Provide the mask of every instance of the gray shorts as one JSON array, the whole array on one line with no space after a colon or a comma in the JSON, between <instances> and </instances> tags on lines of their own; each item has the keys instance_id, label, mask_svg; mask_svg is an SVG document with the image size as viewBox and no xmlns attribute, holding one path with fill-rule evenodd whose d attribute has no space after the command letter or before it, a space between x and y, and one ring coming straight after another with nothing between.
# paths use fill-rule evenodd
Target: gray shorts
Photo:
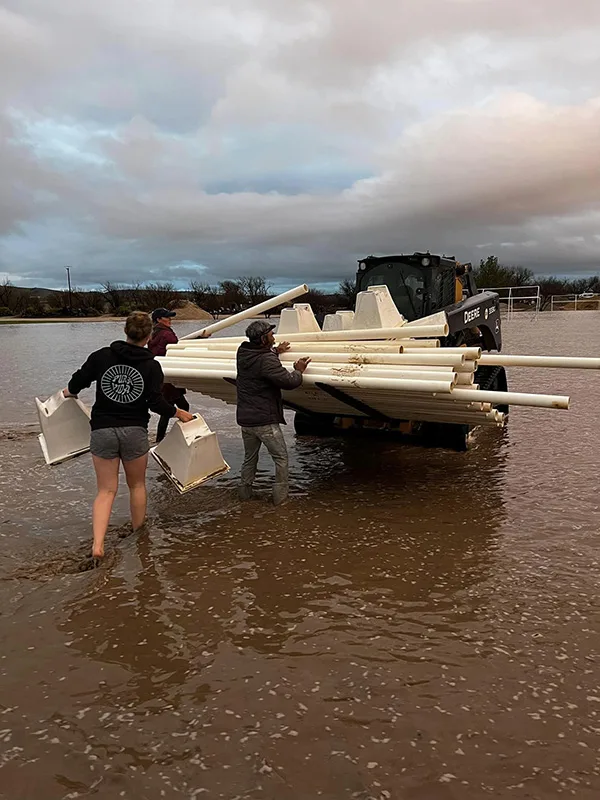
<instances>
[{"instance_id":1,"label":"gray shorts","mask_svg":"<svg viewBox=\"0 0 600 800\"><path fill-rule=\"evenodd\" d=\"M131 461L141 457L148 453L149 449L148 433L146 428L138 426L133 427L114 427L92 430L90 448L92 455L104 459L114 459L119 458L123 461Z\"/></svg>"}]
</instances>

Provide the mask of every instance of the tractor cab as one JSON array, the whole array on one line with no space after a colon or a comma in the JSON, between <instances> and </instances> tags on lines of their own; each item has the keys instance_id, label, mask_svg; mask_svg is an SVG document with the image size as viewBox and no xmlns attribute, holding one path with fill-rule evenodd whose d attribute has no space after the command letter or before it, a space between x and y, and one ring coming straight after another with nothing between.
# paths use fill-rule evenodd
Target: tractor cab
<instances>
[{"instance_id":1,"label":"tractor cab","mask_svg":"<svg viewBox=\"0 0 600 800\"><path fill-rule=\"evenodd\" d=\"M453 257L433 255L429 253L415 253L411 255L369 256L360 260L357 273L356 288L358 292L367 290L370 286L387 285L399 312L410 322L443 311L447 312L450 334L441 344L448 346L467 343L472 344L478 343L486 350L501 350L500 316L498 295L491 292L478 292L473 278L471 264L462 264Z\"/></svg>"}]
</instances>

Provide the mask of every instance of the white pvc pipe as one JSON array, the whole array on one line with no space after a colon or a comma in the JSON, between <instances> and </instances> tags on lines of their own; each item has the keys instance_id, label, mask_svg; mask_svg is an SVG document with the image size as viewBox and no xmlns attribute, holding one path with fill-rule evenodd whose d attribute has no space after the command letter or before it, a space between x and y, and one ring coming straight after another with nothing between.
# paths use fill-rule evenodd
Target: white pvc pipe
<instances>
[{"instance_id":1,"label":"white pvc pipe","mask_svg":"<svg viewBox=\"0 0 600 800\"><path fill-rule=\"evenodd\" d=\"M413 337L429 337L446 336L448 332L448 326L424 326L407 329L406 326L389 328L318 332L289 334L276 337L278 342L287 341L291 343L328 342L348 342L401 340ZM248 340L244 337L227 337L228 341L240 343Z\"/></svg>"},{"instance_id":2,"label":"white pvc pipe","mask_svg":"<svg viewBox=\"0 0 600 800\"><path fill-rule=\"evenodd\" d=\"M412 354L359 354L355 355L328 353L314 354L314 361L322 359L334 363L355 363L396 365L400 366L409 365L426 367L431 366L445 366L456 367L465 365L464 355L456 354L446 354L439 350ZM291 361L295 360L294 356L285 353L280 357L284 361ZM309 347L307 355L312 358Z\"/></svg>"},{"instance_id":3,"label":"white pvc pipe","mask_svg":"<svg viewBox=\"0 0 600 800\"><path fill-rule=\"evenodd\" d=\"M481 348L477 347L468 347L448 347L440 348L440 353L453 354L460 354L464 356L466 360L478 360L482 354ZM403 347L403 352L411 351L411 347Z\"/></svg>"},{"instance_id":4,"label":"white pvc pipe","mask_svg":"<svg viewBox=\"0 0 600 800\"><path fill-rule=\"evenodd\" d=\"M452 391L453 381L445 378L435 381L412 379L403 380L394 378L365 377L361 378L334 376L329 376L326 381L328 385L359 389L390 389L399 392L420 392L441 394ZM309 385L318 382L325 382L322 377L315 377L309 376L304 380ZM432 387L439 386L439 390Z\"/></svg>"},{"instance_id":5,"label":"white pvc pipe","mask_svg":"<svg viewBox=\"0 0 600 800\"><path fill-rule=\"evenodd\" d=\"M433 366L459 367L465 365L463 354L447 354L437 350L430 353L400 354L345 354L321 352L312 354L309 349L305 354L316 362L322 361L332 363L357 364L381 364L402 366L407 365L428 367ZM235 359L235 354L228 351L198 351L186 348L182 350L168 350L166 358L207 359ZM287 352L280 355L280 360L285 363L294 363L297 359L297 355Z\"/></svg>"},{"instance_id":6,"label":"white pvc pipe","mask_svg":"<svg viewBox=\"0 0 600 800\"><path fill-rule=\"evenodd\" d=\"M424 338L442 336L447 336L449 331L448 324L440 325L421 326L408 329L406 326L389 328L371 329L361 329L341 331L333 331L317 333L305 333L289 334L278 339L285 339L291 342L314 342L380 340L390 340L414 338Z\"/></svg>"},{"instance_id":7,"label":"white pvc pipe","mask_svg":"<svg viewBox=\"0 0 600 800\"><path fill-rule=\"evenodd\" d=\"M314 333L305 333L289 334L278 339L293 342L317 342L379 340L394 340L398 339L435 337L448 335L448 324L433 326L424 326L412 328L399 327L375 329L363 329Z\"/></svg>"},{"instance_id":8,"label":"white pvc pipe","mask_svg":"<svg viewBox=\"0 0 600 800\"><path fill-rule=\"evenodd\" d=\"M363 342L359 343L345 342L310 343L311 352L326 351L326 352L353 353L387 352L394 353L400 353L404 349L399 342L394 343L382 341L380 342ZM238 337L225 337L212 340L191 340L184 342L180 340L177 344L167 345L167 350L177 349L196 350L237 350L242 342ZM306 348L300 343L290 343L290 353L302 353ZM418 352L422 352L421 348L416 348Z\"/></svg>"},{"instance_id":9,"label":"white pvc pipe","mask_svg":"<svg viewBox=\"0 0 600 800\"><path fill-rule=\"evenodd\" d=\"M406 342L406 347L422 349L420 348L437 348L441 346L440 340L435 338L433 339L411 339Z\"/></svg>"},{"instance_id":10,"label":"white pvc pipe","mask_svg":"<svg viewBox=\"0 0 600 800\"><path fill-rule=\"evenodd\" d=\"M600 369L600 358L544 356L489 354L485 353L481 356L480 365L499 366L536 367L545 368L590 369Z\"/></svg>"},{"instance_id":11,"label":"white pvc pipe","mask_svg":"<svg viewBox=\"0 0 600 800\"><path fill-rule=\"evenodd\" d=\"M394 397L380 395L367 392L361 392L358 394L354 393L351 395L356 397L373 407L378 407L410 409L414 411L419 410L427 411L433 413L453 414L466 412L471 413L487 413L491 410L491 406L484 404L476 404L454 403L451 405L434 400L412 400L411 394L405 393L400 396L396 393Z\"/></svg>"},{"instance_id":12,"label":"white pvc pipe","mask_svg":"<svg viewBox=\"0 0 600 800\"><path fill-rule=\"evenodd\" d=\"M331 366L311 362L304 374L309 376L318 375L323 382L327 382L328 377L364 377L389 378L405 380L434 381L451 381L454 386L457 381L457 376L451 372L446 373L423 371L414 372L398 369L357 365L349 366Z\"/></svg>"},{"instance_id":13,"label":"white pvc pipe","mask_svg":"<svg viewBox=\"0 0 600 800\"><path fill-rule=\"evenodd\" d=\"M329 376L356 377L377 377L412 380L443 381L450 381L454 385L456 381L456 375L449 368L447 372L428 371L424 368L417 371L404 371L401 367L391 366L338 365L323 363L311 363L305 372L305 376L319 376L319 380L326 381ZM212 360L205 362L193 361L189 359L174 359L170 358L161 362L164 370L166 364L170 371L181 370L187 374L190 369L194 370L199 376L206 372L222 371L228 375L237 370L233 360L225 361Z\"/></svg>"},{"instance_id":14,"label":"white pvc pipe","mask_svg":"<svg viewBox=\"0 0 600 800\"><path fill-rule=\"evenodd\" d=\"M463 365L461 365L454 368L457 373L474 373L478 366L479 362L475 361L468 361Z\"/></svg>"},{"instance_id":15,"label":"white pvc pipe","mask_svg":"<svg viewBox=\"0 0 600 800\"><path fill-rule=\"evenodd\" d=\"M360 378L336 376L327 376L326 381L322 375L309 376L304 375L304 385L313 385L318 382L325 382L329 385L359 389L389 389L401 392L422 392L428 395L434 394L441 395L452 390L453 386L453 379L447 379L431 381L427 380L365 377ZM211 379L237 378L235 369L227 370L206 370L188 369L170 366L168 359L163 359L161 364L165 378L174 383L184 382L188 379L196 380L200 377Z\"/></svg>"},{"instance_id":16,"label":"white pvc pipe","mask_svg":"<svg viewBox=\"0 0 600 800\"><path fill-rule=\"evenodd\" d=\"M469 402L454 399L454 394L459 388L454 388L450 395L437 396L426 393L419 394L415 393L409 394L394 392L387 390L361 390L360 398L365 398L366 402L372 404L378 401L396 405L408 405L417 407L446 408L448 411L448 403L442 401L447 401L449 397L453 397L452 414L458 409L473 411L490 411L493 407L491 403Z\"/></svg>"},{"instance_id":17,"label":"white pvc pipe","mask_svg":"<svg viewBox=\"0 0 600 800\"><path fill-rule=\"evenodd\" d=\"M425 361L419 357L415 358L411 357L406 358L398 354L345 354L320 352L309 354L313 363L325 363L329 365L355 365L359 364L395 366L404 370L417 371L424 369L428 371L453 371L464 366L457 363L438 364L435 359ZM212 351L204 350L198 353L187 349L177 351L173 350L168 351L167 357L170 363L173 359L180 360L205 361L211 363L215 361L227 361L235 364L236 356L233 351ZM280 356L281 363L290 364L297 360L297 356L288 352ZM464 373L473 376L473 369L469 367ZM414 363L415 359L418 363Z\"/></svg>"},{"instance_id":18,"label":"white pvc pipe","mask_svg":"<svg viewBox=\"0 0 600 800\"><path fill-rule=\"evenodd\" d=\"M557 396L549 395L493 391L460 389L455 389L452 395L453 399L464 401L489 402L495 405L514 405L553 409L568 409L570 397L564 396Z\"/></svg>"},{"instance_id":19,"label":"white pvc pipe","mask_svg":"<svg viewBox=\"0 0 600 800\"><path fill-rule=\"evenodd\" d=\"M291 301L308 292L308 285L302 284L288 291L254 306L187 335L180 338L185 339L193 339L215 333L231 326L243 320L249 319L285 303Z\"/></svg>"},{"instance_id":20,"label":"white pvc pipe","mask_svg":"<svg viewBox=\"0 0 600 800\"><path fill-rule=\"evenodd\" d=\"M406 327L416 327L422 325L443 324L447 323L447 313L444 311L440 311L428 316L420 318L411 322L406 323Z\"/></svg>"}]
</instances>

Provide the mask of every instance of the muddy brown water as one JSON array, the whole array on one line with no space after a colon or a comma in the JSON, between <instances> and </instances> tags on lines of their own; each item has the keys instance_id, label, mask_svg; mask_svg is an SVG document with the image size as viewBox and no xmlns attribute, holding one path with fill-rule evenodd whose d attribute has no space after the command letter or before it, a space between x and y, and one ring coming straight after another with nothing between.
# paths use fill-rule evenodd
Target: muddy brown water
<instances>
[{"instance_id":1,"label":"muddy brown water","mask_svg":"<svg viewBox=\"0 0 600 800\"><path fill-rule=\"evenodd\" d=\"M508 372L512 389L571 394L570 412L513 409L508 430L479 432L467 454L414 448L384 439L296 439L288 425L293 498L278 512L261 500L241 506L234 490L242 450L231 407L194 395L191 399L219 434L232 473L180 498L151 465L149 476L151 527L143 537L119 539L127 520L126 494L120 491L103 568L80 574L76 567L89 548L89 510L95 484L88 456L54 468L45 468L37 442L32 398L58 390L90 350L118 336L117 324L1 327L2 376L0 400L0 798L23 798L276 798L280 800L324 798L455 800L486 798L600 797L600 630L599 373L517 369ZM504 326L507 352L599 355L600 314L592 313L520 316ZM258 486L268 491L271 467L265 458Z\"/></svg>"}]
</instances>

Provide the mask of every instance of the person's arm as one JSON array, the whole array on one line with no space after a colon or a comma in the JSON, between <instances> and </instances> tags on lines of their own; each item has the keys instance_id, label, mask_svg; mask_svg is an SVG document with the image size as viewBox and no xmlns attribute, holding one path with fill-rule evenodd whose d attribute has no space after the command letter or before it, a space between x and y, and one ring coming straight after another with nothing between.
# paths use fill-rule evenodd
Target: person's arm
<instances>
[{"instance_id":1,"label":"person's arm","mask_svg":"<svg viewBox=\"0 0 600 800\"><path fill-rule=\"evenodd\" d=\"M153 362L150 380L148 403L151 411L161 416L165 416L169 418L176 416L181 422L188 422L193 419L193 415L186 411L177 408L173 405L165 400L162 391L162 386L164 381L164 377L161 366L158 362Z\"/></svg>"},{"instance_id":2,"label":"person's arm","mask_svg":"<svg viewBox=\"0 0 600 800\"><path fill-rule=\"evenodd\" d=\"M291 373L283 367L278 357L273 351L268 351L262 359L261 370L261 376L282 390L291 390L299 387L302 383L302 370L294 369Z\"/></svg>"},{"instance_id":3,"label":"person's arm","mask_svg":"<svg viewBox=\"0 0 600 800\"><path fill-rule=\"evenodd\" d=\"M62 391L65 397L76 397L83 390L89 387L97 377L96 360L96 353L92 353L88 358L81 368L74 373L71 378L66 389Z\"/></svg>"},{"instance_id":4,"label":"person's arm","mask_svg":"<svg viewBox=\"0 0 600 800\"><path fill-rule=\"evenodd\" d=\"M166 351L166 346L170 344L178 344L178 338L175 332L172 328L166 328L164 338L165 349Z\"/></svg>"}]
</instances>

